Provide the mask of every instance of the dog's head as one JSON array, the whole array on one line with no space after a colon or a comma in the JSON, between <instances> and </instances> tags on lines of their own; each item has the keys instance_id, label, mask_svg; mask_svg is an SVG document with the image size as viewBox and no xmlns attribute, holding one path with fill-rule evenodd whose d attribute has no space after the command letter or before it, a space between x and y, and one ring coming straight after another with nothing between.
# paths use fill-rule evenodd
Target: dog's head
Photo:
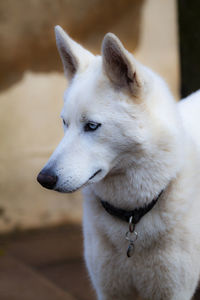
<instances>
[{"instance_id":1,"label":"dog's head","mask_svg":"<svg viewBox=\"0 0 200 300\"><path fill-rule=\"evenodd\" d=\"M149 144L157 143L157 138L162 143L162 132L166 126L170 128L173 124L159 127L161 116L164 123L163 117L166 113L165 106L165 97L169 98L167 102L171 102L169 92L161 79L139 63L123 46L117 37L110 33L105 36L102 45L102 56L95 56L74 41L65 33L60 26L55 27L57 45L62 61L69 86L64 95L64 106L61 114L64 130L64 137L38 176L38 180L44 187L62 192L72 192L89 183L97 182L113 172L121 172L123 168L127 168L131 158L131 162L140 163L145 152L149 152ZM152 133L151 127L156 127L157 137ZM174 123L172 110L170 117ZM162 106L157 104L162 101ZM165 96L163 100L163 89Z\"/></svg>"}]
</instances>

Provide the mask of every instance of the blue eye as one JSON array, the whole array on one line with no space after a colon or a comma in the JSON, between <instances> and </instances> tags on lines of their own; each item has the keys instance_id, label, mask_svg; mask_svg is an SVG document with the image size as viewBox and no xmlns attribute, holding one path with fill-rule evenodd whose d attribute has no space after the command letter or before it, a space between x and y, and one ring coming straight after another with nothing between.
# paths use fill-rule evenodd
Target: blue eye
<instances>
[{"instance_id":1,"label":"blue eye","mask_svg":"<svg viewBox=\"0 0 200 300\"><path fill-rule=\"evenodd\" d=\"M62 119L64 127L68 127L68 123L65 123L67 122L63 119Z\"/></svg>"},{"instance_id":2,"label":"blue eye","mask_svg":"<svg viewBox=\"0 0 200 300\"><path fill-rule=\"evenodd\" d=\"M89 122L85 124L84 129L85 132L92 131L94 131L98 129L101 125L100 123L93 122Z\"/></svg>"}]
</instances>

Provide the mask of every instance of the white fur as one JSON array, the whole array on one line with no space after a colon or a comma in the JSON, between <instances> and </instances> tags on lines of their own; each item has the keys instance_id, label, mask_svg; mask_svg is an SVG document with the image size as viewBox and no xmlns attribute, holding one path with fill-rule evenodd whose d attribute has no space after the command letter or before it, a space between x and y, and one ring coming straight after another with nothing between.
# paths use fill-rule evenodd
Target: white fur
<instances>
[{"instance_id":1,"label":"white fur","mask_svg":"<svg viewBox=\"0 0 200 300\"><path fill-rule=\"evenodd\" d=\"M56 29L57 43L65 69L75 70L74 74L67 75L70 80L70 85L64 96L64 107L61 115L65 122L65 136L45 167L53 169L59 179L55 189L62 192L70 192L84 186L84 216L83 220L85 255L85 259L91 279L99 300L114 300L137 299L138 295L143 299L164 300L187 300L191 299L197 286L200 273L200 173L200 132L199 128L200 92L197 92L178 104L174 100L166 85L160 77L145 67L139 64L114 35L108 34L104 39L102 49L102 57L95 57L73 41L57 25ZM125 209L132 209L143 206L159 194L162 189L165 189L157 204L137 225L138 239L135 243L135 250L132 258L127 258L126 253L128 244L125 237L128 225L105 212L100 203L101 198L118 207ZM83 128L88 121L94 121L102 124L95 132L85 132ZM60 49L60 45L65 45L66 57ZM94 178L88 179L98 170L102 170ZM75 60L75 66L71 65Z\"/></svg>"}]
</instances>

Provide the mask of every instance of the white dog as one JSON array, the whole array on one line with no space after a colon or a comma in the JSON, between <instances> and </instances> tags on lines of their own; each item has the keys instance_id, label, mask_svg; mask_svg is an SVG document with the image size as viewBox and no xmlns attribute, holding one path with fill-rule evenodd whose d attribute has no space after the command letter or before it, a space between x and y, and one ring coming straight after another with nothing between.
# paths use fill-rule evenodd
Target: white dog
<instances>
[{"instance_id":1,"label":"white dog","mask_svg":"<svg viewBox=\"0 0 200 300\"><path fill-rule=\"evenodd\" d=\"M60 27L56 26L56 42L70 86L64 94L64 107L61 114L65 133L62 140L43 169L38 176L38 181L46 188L68 193L84 187L84 218L83 222L84 232L85 259L91 279L99 300L145 299L164 300L188 300L192 298L198 283L200 272L200 108L200 92L196 92L186 100L176 103L163 80L150 70L139 63L123 46L115 35L108 33L102 42L102 56L95 56L71 39Z\"/></svg>"}]
</instances>

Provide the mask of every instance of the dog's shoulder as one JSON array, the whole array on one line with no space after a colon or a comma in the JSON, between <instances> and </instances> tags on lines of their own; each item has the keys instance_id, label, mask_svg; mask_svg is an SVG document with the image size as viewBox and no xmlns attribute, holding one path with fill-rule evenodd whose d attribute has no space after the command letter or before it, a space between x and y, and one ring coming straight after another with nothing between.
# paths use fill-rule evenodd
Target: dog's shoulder
<instances>
[{"instance_id":1,"label":"dog's shoulder","mask_svg":"<svg viewBox=\"0 0 200 300\"><path fill-rule=\"evenodd\" d=\"M199 116L200 110L200 90L198 90L182 100L178 103L178 107L181 117L183 125L186 131L193 139L195 141L199 144L199 148L200 146L200 133L199 129L200 125L200 120Z\"/></svg>"}]
</instances>

